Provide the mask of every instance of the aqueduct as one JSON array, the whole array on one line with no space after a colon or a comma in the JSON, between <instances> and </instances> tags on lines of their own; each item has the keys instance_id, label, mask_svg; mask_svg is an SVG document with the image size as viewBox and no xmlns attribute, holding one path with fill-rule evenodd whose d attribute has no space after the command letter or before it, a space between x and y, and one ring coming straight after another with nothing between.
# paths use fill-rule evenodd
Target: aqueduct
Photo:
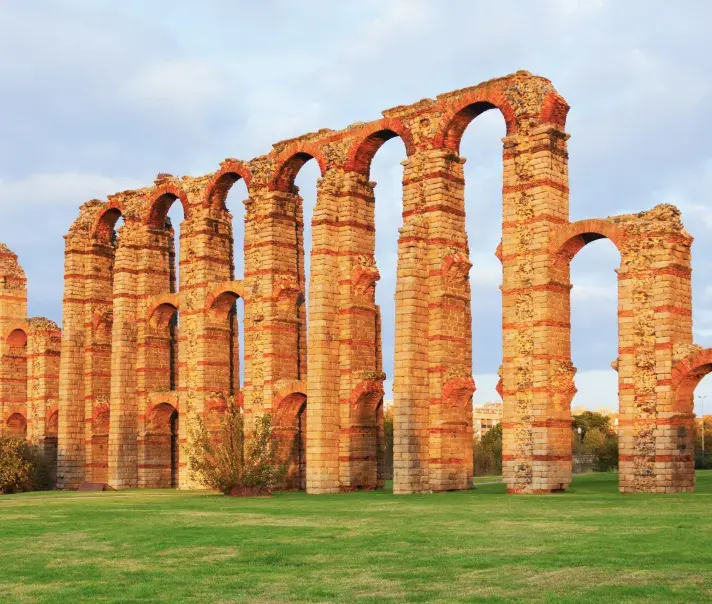
<instances>
[{"instance_id":1,"label":"aqueduct","mask_svg":"<svg viewBox=\"0 0 712 604\"><path fill-rule=\"evenodd\" d=\"M1 254L3 291L0 297L2 414L6 430L18 429L18 412L41 438L48 437L56 398L58 406L58 485L67 489L88 481L105 481L114 487L193 485L182 451L187 438L186 419L220 412L231 399L240 403L248 420L269 411L289 470L287 487L322 493L383 486L383 383L380 312L374 297L379 274L375 261L374 184L369 179L370 163L383 142L399 136L405 146L402 225L398 242L395 350L394 493L466 489L472 475L472 350L468 247L460 140L469 123L486 110L498 109L505 119L502 239L496 253L502 264L503 356L498 389L504 401L504 474L511 493L545 493L565 489L571 480L571 402L576 391L570 347L570 261L583 246L597 238L608 237L620 251L618 372L620 404L620 491L672 492L693 490L692 391L702 375L712 370L712 355L692 344L690 236L684 231L677 208L666 204L638 214L569 222L566 115L569 107L548 80L522 72L385 111L381 119L335 131L327 129L275 144L269 153L247 162L227 158L213 175L179 178L160 173L152 186L86 202L66 235L65 284L58 385L51 370L25 368L31 358L56 363L57 328L25 326L24 275L7 249ZM305 300L302 200L294 183L298 170L312 158L321 170L313 219L309 300ZM247 186L243 280L235 281L232 218L224 203L231 186L241 178ZM166 213L176 201L183 207L178 272L172 229ZM244 386L239 386L238 330L244 329ZM239 326L233 307L238 299L244 300L245 326Z\"/></svg>"}]
</instances>

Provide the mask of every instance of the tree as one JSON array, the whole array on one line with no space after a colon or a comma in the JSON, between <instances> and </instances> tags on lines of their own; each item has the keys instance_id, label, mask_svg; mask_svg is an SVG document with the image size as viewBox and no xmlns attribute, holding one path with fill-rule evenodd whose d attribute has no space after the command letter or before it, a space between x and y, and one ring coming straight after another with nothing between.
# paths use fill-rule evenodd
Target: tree
<instances>
[{"instance_id":1,"label":"tree","mask_svg":"<svg viewBox=\"0 0 712 604\"><path fill-rule=\"evenodd\" d=\"M572 437L575 448L575 460L581 465L577 467L597 471L608 471L615 470L618 465L618 440L617 435L611 423L611 418L596 412L586 411L573 417L572 432ZM581 435L577 434L579 426L581 430Z\"/></svg>"},{"instance_id":2,"label":"tree","mask_svg":"<svg viewBox=\"0 0 712 604\"><path fill-rule=\"evenodd\" d=\"M488 431L479 442L475 442L473 449L473 454L474 476L498 476L502 474L502 427L501 423L495 426Z\"/></svg>"},{"instance_id":3,"label":"tree","mask_svg":"<svg viewBox=\"0 0 712 604\"><path fill-rule=\"evenodd\" d=\"M251 491L254 495L275 487L286 473L286 465L276 463L277 446L272 434L271 415L267 413L256 419L253 432L246 438L244 427L244 417L239 407L234 402L230 402L220 421L218 430L213 434L208 431L200 417L193 418L189 425L189 437L186 449L193 478L206 487L218 490L225 494L230 494L234 489Z\"/></svg>"},{"instance_id":4,"label":"tree","mask_svg":"<svg viewBox=\"0 0 712 604\"><path fill-rule=\"evenodd\" d=\"M586 433L590 430L597 429L604 433L608 433L612 431L611 422L611 418L600 413L591 411L586 411L573 417L573 429L577 434L579 426L582 430L580 438L585 439Z\"/></svg>"}]
</instances>

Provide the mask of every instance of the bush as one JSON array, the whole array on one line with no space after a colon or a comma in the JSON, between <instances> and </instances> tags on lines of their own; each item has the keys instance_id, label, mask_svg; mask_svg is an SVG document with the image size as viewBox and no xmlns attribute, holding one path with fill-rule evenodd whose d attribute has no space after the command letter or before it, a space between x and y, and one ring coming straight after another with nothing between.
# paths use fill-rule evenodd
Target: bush
<instances>
[{"instance_id":1,"label":"bush","mask_svg":"<svg viewBox=\"0 0 712 604\"><path fill-rule=\"evenodd\" d=\"M37 445L27 443L24 439L13 436L0 437L0 493L4 494L51 489L49 470L45 461L43 450Z\"/></svg>"},{"instance_id":2,"label":"bush","mask_svg":"<svg viewBox=\"0 0 712 604\"><path fill-rule=\"evenodd\" d=\"M474 442L473 453L474 476L498 476L502 474L502 424L498 424L486 433L479 442Z\"/></svg>"},{"instance_id":3,"label":"bush","mask_svg":"<svg viewBox=\"0 0 712 604\"><path fill-rule=\"evenodd\" d=\"M188 428L190 437L186 449L193 478L205 486L227 494L234 488L245 488L260 487L267 489L274 488L286 473L286 466L276 464L276 444L272 436L271 417L268 413L256 419L254 429L249 439L245 437L243 413L236 404L230 403L220 422L217 432L213 435L207 430L201 418L194 418Z\"/></svg>"}]
</instances>

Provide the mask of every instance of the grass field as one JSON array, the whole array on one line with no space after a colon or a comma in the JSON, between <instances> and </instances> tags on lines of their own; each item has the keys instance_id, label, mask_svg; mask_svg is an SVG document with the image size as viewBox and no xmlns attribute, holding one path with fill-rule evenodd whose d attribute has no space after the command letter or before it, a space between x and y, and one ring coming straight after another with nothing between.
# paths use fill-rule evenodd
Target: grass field
<instances>
[{"instance_id":1,"label":"grass field","mask_svg":"<svg viewBox=\"0 0 712 604\"><path fill-rule=\"evenodd\" d=\"M544 496L506 496L503 484L482 485L469 492L395 497L388 492L311 496L300 493L278 494L271 499L240 499L199 492L127 491L108 493L38 493L0 497L0 601L5 602L206 602L333 601L643 602L712 602L712 472L698 472L698 492L684 495L619 495L614 474L579 476L567 493Z\"/></svg>"}]
</instances>

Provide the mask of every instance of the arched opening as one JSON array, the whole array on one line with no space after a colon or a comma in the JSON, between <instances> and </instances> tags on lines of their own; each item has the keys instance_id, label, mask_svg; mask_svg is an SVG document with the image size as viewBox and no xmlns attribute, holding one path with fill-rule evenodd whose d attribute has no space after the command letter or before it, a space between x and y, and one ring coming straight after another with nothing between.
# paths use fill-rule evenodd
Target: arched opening
<instances>
[{"instance_id":1,"label":"arched opening","mask_svg":"<svg viewBox=\"0 0 712 604\"><path fill-rule=\"evenodd\" d=\"M500 475L502 471L502 448L501 431L489 432L502 421L503 403L498 387L503 359L502 304L502 263L498 256L502 235L502 223L505 219L501 200L503 175L501 138L506 135L506 124L501 111L489 111L494 105L480 102L467 106L457 113L453 120L446 144L458 151L461 158L466 158L463 168L465 208L466 251L472 266L469 273L472 355L472 371L476 388L472 401L472 419L473 475Z\"/></svg>"},{"instance_id":2,"label":"arched opening","mask_svg":"<svg viewBox=\"0 0 712 604\"><path fill-rule=\"evenodd\" d=\"M55 484L57 475L57 460L58 438L58 410L50 412L45 421L44 457L47 463L50 476L50 480L51 484Z\"/></svg>"},{"instance_id":3,"label":"arched opening","mask_svg":"<svg viewBox=\"0 0 712 604\"><path fill-rule=\"evenodd\" d=\"M695 464L695 468L712 470L712 377L708 377L712 371L712 362L699 368L704 374L693 391L694 397L694 420L693 433ZM685 409L679 409L683 414Z\"/></svg>"},{"instance_id":4,"label":"arched opening","mask_svg":"<svg viewBox=\"0 0 712 604\"><path fill-rule=\"evenodd\" d=\"M244 280L245 258L245 202L248 198L249 193L245 180L235 173L227 173L219 179L215 194L223 198L224 206L228 209L232 216L233 252L233 266L231 270L231 278L240 281ZM244 301L239 297L232 306L229 322L231 330L231 356L233 368L233 382L231 386L231 394L237 396L242 393L245 380L245 366Z\"/></svg>"},{"instance_id":5,"label":"arched opening","mask_svg":"<svg viewBox=\"0 0 712 604\"><path fill-rule=\"evenodd\" d=\"M309 317L309 311L307 302L309 298L313 243L312 226L317 197L317 183L323 175L318 161L310 161L311 157L300 165L294 177L294 185L291 189L301 198L301 205L296 232L297 250L296 275L296 281L301 291L296 299L298 328L297 339L299 344L297 348L298 359L296 365L297 372L296 379L302 379L306 378L307 345L308 337L307 328ZM294 169L303 158L299 158L294 165L290 165L290 169Z\"/></svg>"},{"instance_id":6,"label":"arched opening","mask_svg":"<svg viewBox=\"0 0 712 604\"><path fill-rule=\"evenodd\" d=\"M25 439L27 435L27 422L25 416L19 412L15 412L10 415L6 421L7 433L12 436Z\"/></svg>"},{"instance_id":7,"label":"arched opening","mask_svg":"<svg viewBox=\"0 0 712 604\"><path fill-rule=\"evenodd\" d=\"M712 378L708 377L712 371L712 348L696 350L679 361L672 369L672 388L674 396L673 410L675 414L672 424L675 429L672 433L677 439L677 447L681 455L694 455L694 468L701 469L712 469ZM681 476L688 475L688 483L693 477L691 468L682 469Z\"/></svg>"},{"instance_id":8,"label":"arched opening","mask_svg":"<svg viewBox=\"0 0 712 604\"><path fill-rule=\"evenodd\" d=\"M108 480L108 444L110 415L109 406L106 404L99 404L94 410L91 421L91 435L90 439L91 447L91 481L98 483L106 483Z\"/></svg>"},{"instance_id":9,"label":"arched opening","mask_svg":"<svg viewBox=\"0 0 712 604\"><path fill-rule=\"evenodd\" d=\"M599 470L617 470L619 409L618 376L616 371L619 341L618 326L618 289L616 272L620 265L620 255L614 243L597 233L584 233L580 237L586 246L576 253L570 264L570 282L572 286L570 301L571 358L576 371L574 379L575 387L571 410L573 421L572 444L573 472L577 473Z\"/></svg>"},{"instance_id":10,"label":"arched opening","mask_svg":"<svg viewBox=\"0 0 712 604\"><path fill-rule=\"evenodd\" d=\"M306 457L307 435L306 394L302 392L293 392L285 395L278 395L273 408L273 431L274 437L277 442L277 454L280 462L286 464L287 472L285 477L284 488L292 490L301 490L306 489Z\"/></svg>"},{"instance_id":11,"label":"arched opening","mask_svg":"<svg viewBox=\"0 0 712 604\"><path fill-rule=\"evenodd\" d=\"M242 408L242 390L241 381L242 365L239 360L244 357L239 346L241 330L237 319L236 308L244 309L242 302L242 282L238 281L223 285L218 285L208 298L209 311L207 329L211 343L211 391L226 399L230 396L238 406Z\"/></svg>"},{"instance_id":12,"label":"arched opening","mask_svg":"<svg viewBox=\"0 0 712 604\"><path fill-rule=\"evenodd\" d=\"M370 179L377 184L374 189L374 214L375 234L374 251L375 265L378 269L379 280L375 286L375 313L374 320L375 342L375 354L373 370L385 372L384 393L373 419L376 437L375 450L369 452L371 456L376 455L377 483L380 487L393 478L393 410L394 398L393 383L395 356L395 304L399 230L403 222L403 180L404 170L401 164L407 158L408 152L404 141L392 131L375 134L372 140L364 145L363 151L357 154L357 164L362 165ZM362 154L366 149L370 155Z\"/></svg>"},{"instance_id":13,"label":"arched opening","mask_svg":"<svg viewBox=\"0 0 712 604\"><path fill-rule=\"evenodd\" d=\"M116 283L116 270L117 252L126 228L121 207L113 207L113 201L108 201L109 205L99 213L94 229L94 242L89 260L90 268L86 273L85 291L92 291L90 299L85 303L91 319L88 336L91 346L86 347L84 354L84 415L85 470L85 481L101 483L108 480L109 401L111 396L111 377L112 335L114 320L114 290ZM103 413L97 416L96 409L101 409Z\"/></svg>"},{"instance_id":14,"label":"arched opening","mask_svg":"<svg viewBox=\"0 0 712 604\"><path fill-rule=\"evenodd\" d=\"M150 412L147 423L145 437L145 455L142 468L141 484L147 488L176 488L178 484L179 456L179 415L175 406L167 402L163 402L154 406Z\"/></svg>"},{"instance_id":15,"label":"arched opening","mask_svg":"<svg viewBox=\"0 0 712 604\"><path fill-rule=\"evenodd\" d=\"M25 439L27 434L27 424L26 420L27 408L28 385L27 334L24 328L15 328L10 331L6 338L6 350L0 362L0 374L2 378L0 382L2 401L6 411L14 408L22 410L22 413L13 413L7 418L6 427L6 433Z\"/></svg>"}]
</instances>

